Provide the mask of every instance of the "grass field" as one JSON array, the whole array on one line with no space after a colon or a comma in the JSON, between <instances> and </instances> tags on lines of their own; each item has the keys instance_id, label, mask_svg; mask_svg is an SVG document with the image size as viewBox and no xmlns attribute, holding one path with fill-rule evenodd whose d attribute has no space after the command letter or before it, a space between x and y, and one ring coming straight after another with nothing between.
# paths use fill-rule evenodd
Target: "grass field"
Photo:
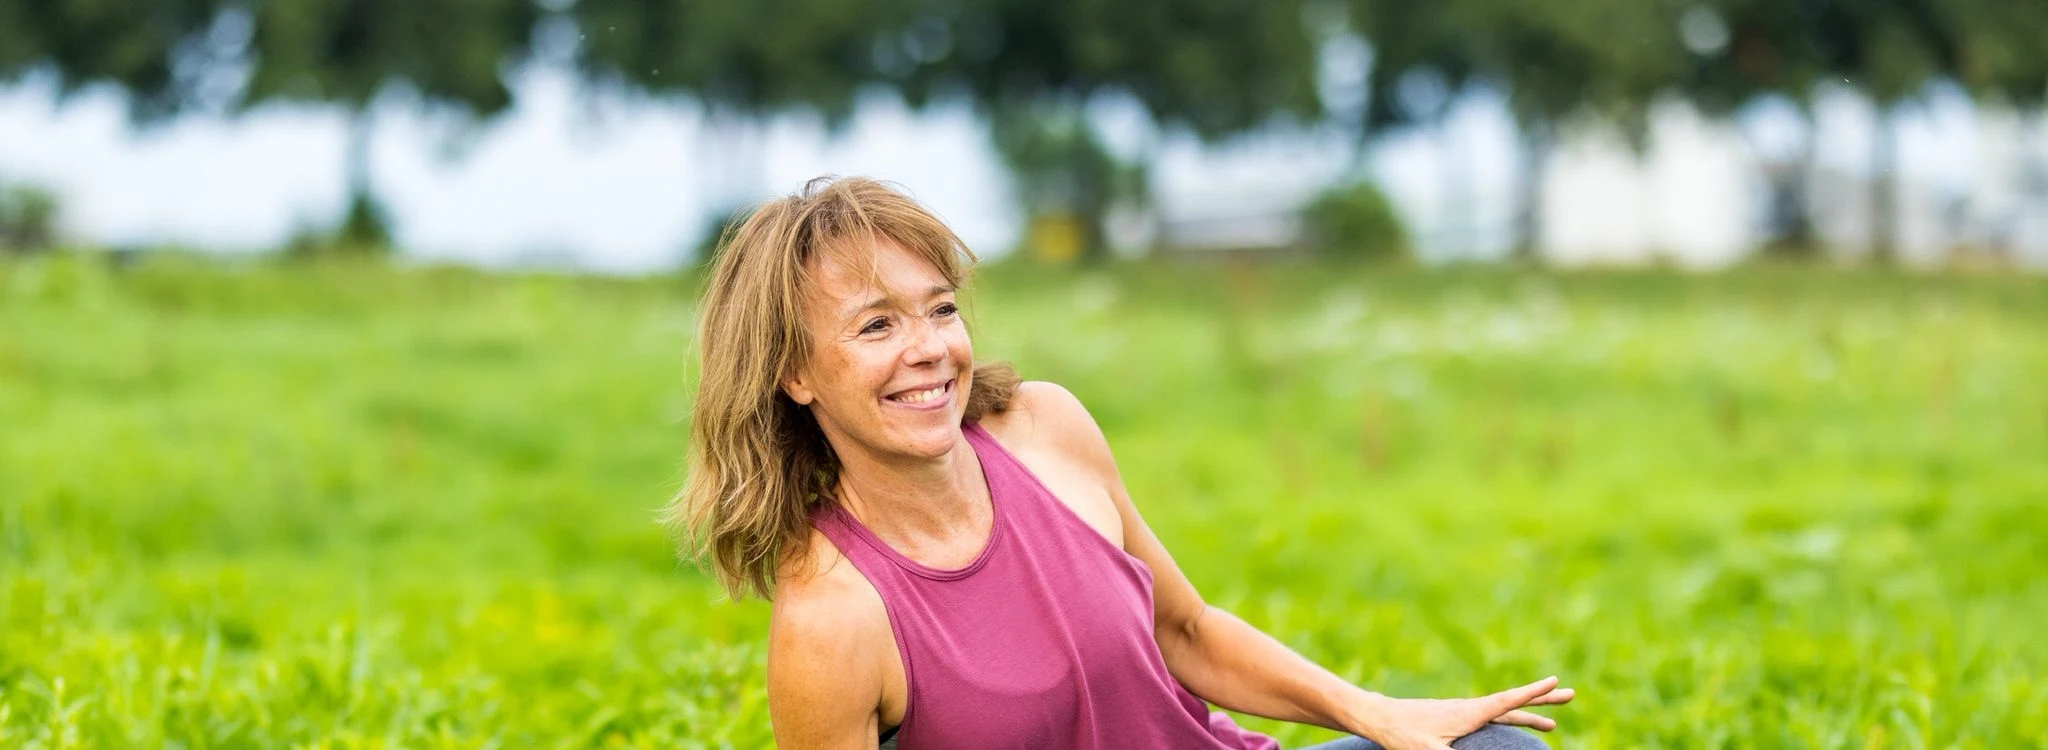
<instances>
[{"instance_id":1,"label":"grass field","mask_svg":"<svg viewBox=\"0 0 2048 750\"><path fill-rule=\"evenodd\" d=\"M1311 268L1127 268L1083 274L991 266L968 304L979 352L1075 390L1107 429L1138 505L1206 596L1363 685L1404 696L1474 693L1557 673L1581 691L1552 741L1560 747L1994 747L2039 745L2048 728L2048 280L1761 269L1705 278L1663 273L1558 275ZM760 747L771 743L760 678L766 605L722 603L708 579L676 562L651 518L682 477L694 282L505 276L427 269L226 267L167 262L121 270L59 257L0 266L0 747ZM1293 745L1328 733L1248 719Z\"/></svg>"}]
</instances>

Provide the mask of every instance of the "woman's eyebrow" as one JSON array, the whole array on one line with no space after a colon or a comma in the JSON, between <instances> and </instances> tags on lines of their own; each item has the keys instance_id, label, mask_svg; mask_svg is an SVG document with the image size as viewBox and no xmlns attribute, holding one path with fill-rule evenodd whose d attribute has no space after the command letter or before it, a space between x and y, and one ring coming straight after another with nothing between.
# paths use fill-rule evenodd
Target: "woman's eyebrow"
<instances>
[{"instance_id":1,"label":"woman's eyebrow","mask_svg":"<svg viewBox=\"0 0 2048 750\"><path fill-rule=\"evenodd\" d=\"M890 296L884 295L873 298L860 307L851 310L846 317L851 318L871 310L886 308L889 304ZM956 291L956 286L949 284L941 284L927 288L926 299L934 298Z\"/></svg>"}]
</instances>

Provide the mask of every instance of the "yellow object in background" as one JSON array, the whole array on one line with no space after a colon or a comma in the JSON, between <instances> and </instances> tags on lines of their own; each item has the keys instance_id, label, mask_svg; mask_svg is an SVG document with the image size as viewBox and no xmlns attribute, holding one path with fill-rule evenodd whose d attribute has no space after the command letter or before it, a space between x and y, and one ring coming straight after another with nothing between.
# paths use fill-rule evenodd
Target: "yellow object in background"
<instances>
[{"instance_id":1,"label":"yellow object in background","mask_svg":"<svg viewBox=\"0 0 2048 750\"><path fill-rule=\"evenodd\" d=\"M1030 219L1025 233L1026 251L1031 258L1043 262L1067 263L1075 261L1080 255L1084 241L1084 233L1079 219L1071 213L1057 212L1036 214Z\"/></svg>"}]
</instances>

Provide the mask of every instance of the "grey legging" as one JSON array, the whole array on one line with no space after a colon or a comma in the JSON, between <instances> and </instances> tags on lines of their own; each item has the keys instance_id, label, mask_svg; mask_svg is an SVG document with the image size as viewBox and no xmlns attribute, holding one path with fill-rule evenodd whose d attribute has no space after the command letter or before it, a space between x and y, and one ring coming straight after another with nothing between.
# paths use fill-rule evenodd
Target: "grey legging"
<instances>
[{"instance_id":1,"label":"grey legging","mask_svg":"<svg viewBox=\"0 0 2048 750\"><path fill-rule=\"evenodd\" d=\"M1490 724L1477 731L1452 741L1450 745L1457 750L1547 750L1548 744L1530 733L1507 726ZM1314 745L1300 750L1383 750L1380 744L1356 736Z\"/></svg>"},{"instance_id":2,"label":"grey legging","mask_svg":"<svg viewBox=\"0 0 2048 750\"><path fill-rule=\"evenodd\" d=\"M1548 750L1548 744L1526 732L1500 725L1489 725L1473 733L1457 739L1449 744L1457 750ZM1356 736L1314 745L1300 750L1383 750L1382 745ZM893 750L896 746L894 737L891 733L881 745L882 750Z\"/></svg>"}]
</instances>

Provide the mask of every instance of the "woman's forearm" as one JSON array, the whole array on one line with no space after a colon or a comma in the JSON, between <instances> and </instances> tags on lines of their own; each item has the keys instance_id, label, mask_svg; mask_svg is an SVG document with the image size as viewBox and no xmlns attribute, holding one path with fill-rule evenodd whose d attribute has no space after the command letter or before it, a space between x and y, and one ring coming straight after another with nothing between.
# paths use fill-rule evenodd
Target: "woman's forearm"
<instances>
[{"instance_id":1,"label":"woman's forearm","mask_svg":"<svg viewBox=\"0 0 2048 750\"><path fill-rule=\"evenodd\" d=\"M1158 635L1169 671L1195 695L1229 710L1290 722L1311 724L1341 731L1363 733L1372 723L1371 713L1383 697L1357 687L1292 651L1280 642L1224 610L1210 606L1184 626Z\"/></svg>"}]
</instances>

